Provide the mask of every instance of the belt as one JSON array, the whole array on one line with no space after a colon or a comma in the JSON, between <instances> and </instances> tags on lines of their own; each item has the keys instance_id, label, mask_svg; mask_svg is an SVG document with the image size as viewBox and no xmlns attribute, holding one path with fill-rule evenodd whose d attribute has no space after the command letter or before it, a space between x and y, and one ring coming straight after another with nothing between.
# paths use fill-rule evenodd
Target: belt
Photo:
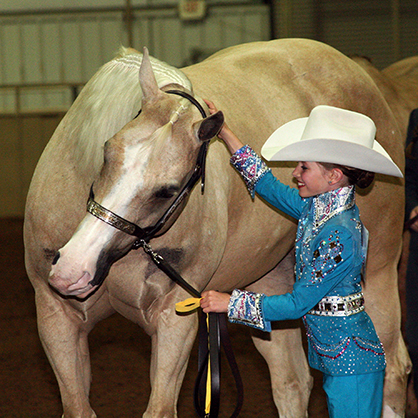
<instances>
[{"instance_id":1,"label":"belt","mask_svg":"<svg viewBox=\"0 0 418 418\"><path fill-rule=\"evenodd\" d=\"M324 316L349 316L360 312L364 310L364 298L362 292L354 294L342 297L343 296L328 296L321 299L318 304L311 309L308 314Z\"/></svg>"}]
</instances>

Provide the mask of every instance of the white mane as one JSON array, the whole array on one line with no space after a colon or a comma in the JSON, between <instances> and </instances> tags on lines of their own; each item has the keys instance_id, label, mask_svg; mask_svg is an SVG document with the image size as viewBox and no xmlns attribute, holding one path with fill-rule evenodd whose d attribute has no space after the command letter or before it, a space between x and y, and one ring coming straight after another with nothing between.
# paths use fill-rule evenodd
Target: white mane
<instances>
[{"instance_id":1,"label":"white mane","mask_svg":"<svg viewBox=\"0 0 418 418\"><path fill-rule=\"evenodd\" d=\"M65 140L72 139L75 143L75 157L81 170L96 171L100 168L103 160L103 144L117 132L127 123L135 117L141 107L142 93L139 82L139 70L142 60L142 54L132 49L121 48L119 55L114 59L102 66L86 85L66 115L66 119L63 125ZM191 91L192 87L190 82L183 72L150 56L151 62L157 82L160 88L173 83L179 84Z\"/></svg>"},{"instance_id":2,"label":"white mane","mask_svg":"<svg viewBox=\"0 0 418 418\"><path fill-rule=\"evenodd\" d=\"M158 86L161 88L169 84L176 83L190 90L191 90L191 84L189 80L185 75L185 74L176 68L151 56L150 55L150 60ZM142 56L143 55L134 50L121 47L119 56L112 62L136 69L138 72L142 61Z\"/></svg>"}]
</instances>

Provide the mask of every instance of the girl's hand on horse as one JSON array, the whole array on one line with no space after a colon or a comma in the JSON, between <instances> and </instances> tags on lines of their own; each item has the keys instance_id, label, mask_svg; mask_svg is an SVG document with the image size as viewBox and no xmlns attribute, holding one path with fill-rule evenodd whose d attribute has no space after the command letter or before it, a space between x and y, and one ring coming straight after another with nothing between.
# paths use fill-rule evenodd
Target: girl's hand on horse
<instances>
[{"instance_id":1,"label":"girl's hand on horse","mask_svg":"<svg viewBox=\"0 0 418 418\"><path fill-rule=\"evenodd\" d=\"M218 111L216 107L213 102L209 101L211 100L203 99L207 106L208 106L209 110L209 111L211 115L217 112Z\"/></svg>"},{"instance_id":2,"label":"girl's hand on horse","mask_svg":"<svg viewBox=\"0 0 418 418\"><path fill-rule=\"evenodd\" d=\"M202 293L202 298L200 302L201 307L205 313L213 312L220 313L227 313L228 309L229 299L230 301L230 295L226 293L221 293L216 291L210 290L212 291L206 291Z\"/></svg>"},{"instance_id":3,"label":"girl's hand on horse","mask_svg":"<svg viewBox=\"0 0 418 418\"><path fill-rule=\"evenodd\" d=\"M218 134L218 137L224 141L232 155L234 153L243 146L242 142L239 139L233 132L225 122L222 128ZM215 105L210 100L204 99L205 102L209 108L210 113L213 114L218 111Z\"/></svg>"}]
</instances>

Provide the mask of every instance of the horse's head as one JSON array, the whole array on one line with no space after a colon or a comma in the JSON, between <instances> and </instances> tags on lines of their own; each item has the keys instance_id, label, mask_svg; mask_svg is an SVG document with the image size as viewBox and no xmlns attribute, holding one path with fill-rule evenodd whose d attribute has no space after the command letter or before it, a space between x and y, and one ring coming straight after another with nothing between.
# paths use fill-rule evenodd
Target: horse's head
<instances>
[{"instance_id":1,"label":"horse's head","mask_svg":"<svg viewBox=\"0 0 418 418\"><path fill-rule=\"evenodd\" d=\"M137 238L124 232L124 227L117 229L121 218L139 226L139 230L148 231L154 229L154 233L162 233L169 228L181 211L186 199L179 199L179 195L199 167L197 163L198 155L202 156L202 146L217 134L223 123L223 116L221 112L206 117L202 116L204 102L200 103L186 92L184 88L178 85L165 86L164 91L158 87L148 55L145 49L139 73L140 84L143 96L141 112L104 144L104 160L99 176L94 182L89 202L90 211L81 222L72 238L56 255L48 282L62 295L86 298L103 282L112 264L128 253ZM158 228L154 227L176 200L176 209L173 215ZM108 217L118 218L111 222Z\"/></svg>"}]
</instances>

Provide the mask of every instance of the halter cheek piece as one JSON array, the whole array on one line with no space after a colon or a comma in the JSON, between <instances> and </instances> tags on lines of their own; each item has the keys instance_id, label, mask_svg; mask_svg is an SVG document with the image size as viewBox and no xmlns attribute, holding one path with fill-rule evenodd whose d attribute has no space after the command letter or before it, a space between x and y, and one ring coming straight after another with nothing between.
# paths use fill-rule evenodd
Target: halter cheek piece
<instances>
[{"instance_id":1,"label":"halter cheek piece","mask_svg":"<svg viewBox=\"0 0 418 418\"><path fill-rule=\"evenodd\" d=\"M154 226L151 226L143 228L121 217L102 206L94 200L93 184L91 187L89 198L87 204L87 211L102 221L123 232L138 238L133 245L133 249L136 249L143 245L141 242L149 242L163 227L179 206L189 194L199 179L201 179L201 192L204 193L205 171L205 165L207 152L209 141L204 141L200 148L194 170L190 178L182 190L171 205ZM205 111L198 101L194 97L187 93L179 90L171 90L166 93L178 95L185 98L191 102L200 112L203 118L207 116Z\"/></svg>"}]
</instances>

